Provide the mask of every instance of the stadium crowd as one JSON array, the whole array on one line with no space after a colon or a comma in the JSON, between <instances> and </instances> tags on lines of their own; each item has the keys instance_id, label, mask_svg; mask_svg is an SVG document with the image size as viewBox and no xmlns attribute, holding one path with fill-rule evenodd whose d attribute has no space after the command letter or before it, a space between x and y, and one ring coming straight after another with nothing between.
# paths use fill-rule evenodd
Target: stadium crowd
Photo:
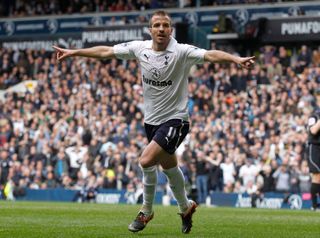
<instances>
[{"instance_id":1,"label":"stadium crowd","mask_svg":"<svg viewBox=\"0 0 320 238\"><path fill-rule=\"evenodd\" d=\"M137 159L142 149L147 144L143 124L143 107L140 74L136 61L99 60L83 58L70 59L57 63L54 53L34 50L16 51L8 49L0 49L0 85L4 89L23 81L33 79L38 81L33 93L7 93L4 101L0 101L0 191L8 184L14 186L14 196L24 195L25 188L39 189L50 188L64 188L90 191L101 188L112 188L134 190L141 188L141 173ZM249 71L240 69L234 64L228 65L220 64L196 66L192 69L189 79L191 130L187 138L178 150L180 165L185 176L190 195L196 192L198 202L203 203L210 191L261 193L273 191L286 192L308 192L311 184L306 157L306 147L307 135L305 127L309 115L320 101L320 50L302 46L298 53L294 54L284 47L264 46L260 50L255 68ZM165 176L159 171L158 189L163 191L167 190Z\"/></svg>"},{"instance_id":2,"label":"stadium crowd","mask_svg":"<svg viewBox=\"0 0 320 238\"><path fill-rule=\"evenodd\" d=\"M150 9L163 8L182 8L198 6L211 6L237 4L256 4L284 2L280 0L164 0L160 1L156 0L114 0L110 1L96 0L76 0L72 1L54 0L50 1L38 0L1 0L2 4L0 6L0 16L19 17L47 15L73 14L94 13L126 11L142 11Z\"/></svg>"}]
</instances>

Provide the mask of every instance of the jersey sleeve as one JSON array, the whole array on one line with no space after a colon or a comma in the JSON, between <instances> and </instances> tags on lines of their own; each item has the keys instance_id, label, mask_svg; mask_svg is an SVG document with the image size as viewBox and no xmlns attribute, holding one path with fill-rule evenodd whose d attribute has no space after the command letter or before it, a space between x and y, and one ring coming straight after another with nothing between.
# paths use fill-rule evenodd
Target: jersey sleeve
<instances>
[{"instance_id":1,"label":"jersey sleeve","mask_svg":"<svg viewBox=\"0 0 320 238\"><path fill-rule=\"evenodd\" d=\"M307 126L308 130L310 130L310 128L316 124L318 120L317 116L313 115L314 116L309 117L308 121L308 125Z\"/></svg>"},{"instance_id":2,"label":"jersey sleeve","mask_svg":"<svg viewBox=\"0 0 320 238\"><path fill-rule=\"evenodd\" d=\"M200 64L204 63L204 56L207 50L199 48L192 45L184 44L183 46L185 49L187 62L191 64Z\"/></svg>"},{"instance_id":3,"label":"jersey sleeve","mask_svg":"<svg viewBox=\"0 0 320 238\"><path fill-rule=\"evenodd\" d=\"M133 59L137 58L136 55L137 50L140 48L141 42L139 41L130 41L132 42L127 42L119 44L113 46L113 48L115 55L118 59Z\"/></svg>"}]
</instances>

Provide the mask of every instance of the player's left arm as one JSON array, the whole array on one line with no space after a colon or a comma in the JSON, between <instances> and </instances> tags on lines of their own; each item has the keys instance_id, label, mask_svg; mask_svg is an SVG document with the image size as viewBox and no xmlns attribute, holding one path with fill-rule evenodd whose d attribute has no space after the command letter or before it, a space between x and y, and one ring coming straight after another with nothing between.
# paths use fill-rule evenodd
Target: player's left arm
<instances>
[{"instance_id":1,"label":"player's left arm","mask_svg":"<svg viewBox=\"0 0 320 238\"><path fill-rule=\"evenodd\" d=\"M244 68L249 69L254 65L255 61L254 62L255 56L247 57L241 57L233 55L223 51L217 50L208 50L204 55L204 60L212 63L223 62L232 62L237 64Z\"/></svg>"},{"instance_id":2,"label":"player's left arm","mask_svg":"<svg viewBox=\"0 0 320 238\"><path fill-rule=\"evenodd\" d=\"M308 122L309 129L311 134L315 135L320 132L320 116L319 118L313 117L311 117Z\"/></svg>"}]
</instances>

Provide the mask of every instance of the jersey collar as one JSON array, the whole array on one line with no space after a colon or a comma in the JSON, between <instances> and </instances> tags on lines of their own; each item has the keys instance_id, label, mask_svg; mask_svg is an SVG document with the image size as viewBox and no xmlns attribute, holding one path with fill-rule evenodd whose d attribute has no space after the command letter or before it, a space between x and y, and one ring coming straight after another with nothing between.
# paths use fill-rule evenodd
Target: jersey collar
<instances>
[{"instance_id":1,"label":"jersey collar","mask_svg":"<svg viewBox=\"0 0 320 238\"><path fill-rule=\"evenodd\" d=\"M166 49L166 51L173 52L174 52L176 47L177 42L172 36L170 40L170 41Z\"/></svg>"},{"instance_id":2,"label":"jersey collar","mask_svg":"<svg viewBox=\"0 0 320 238\"><path fill-rule=\"evenodd\" d=\"M172 36L170 40L170 41L166 49L166 51L173 52L174 52L176 47L177 42ZM147 48L153 49L152 48L152 41L151 39L148 43L147 41Z\"/></svg>"}]
</instances>

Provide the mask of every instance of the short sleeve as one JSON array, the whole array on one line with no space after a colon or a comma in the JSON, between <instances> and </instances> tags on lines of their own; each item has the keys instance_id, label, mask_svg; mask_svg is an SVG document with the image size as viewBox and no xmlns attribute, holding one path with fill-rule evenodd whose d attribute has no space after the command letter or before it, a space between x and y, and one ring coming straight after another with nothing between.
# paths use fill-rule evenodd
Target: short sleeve
<instances>
[{"instance_id":1,"label":"short sleeve","mask_svg":"<svg viewBox=\"0 0 320 238\"><path fill-rule=\"evenodd\" d=\"M185 50L186 52L187 62L191 64L200 64L204 63L204 56L207 50L199 48L192 45L184 44Z\"/></svg>"},{"instance_id":2,"label":"short sleeve","mask_svg":"<svg viewBox=\"0 0 320 238\"><path fill-rule=\"evenodd\" d=\"M113 46L113 48L115 55L118 59L135 59L136 57L136 53L140 46L140 41L130 41L132 42L127 42L119 44Z\"/></svg>"},{"instance_id":3,"label":"short sleeve","mask_svg":"<svg viewBox=\"0 0 320 238\"><path fill-rule=\"evenodd\" d=\"M309 128L316 124L317 122L317 118L315 116L311 116L308 120L308 128Z\"/></svg>"}]
</instances>

